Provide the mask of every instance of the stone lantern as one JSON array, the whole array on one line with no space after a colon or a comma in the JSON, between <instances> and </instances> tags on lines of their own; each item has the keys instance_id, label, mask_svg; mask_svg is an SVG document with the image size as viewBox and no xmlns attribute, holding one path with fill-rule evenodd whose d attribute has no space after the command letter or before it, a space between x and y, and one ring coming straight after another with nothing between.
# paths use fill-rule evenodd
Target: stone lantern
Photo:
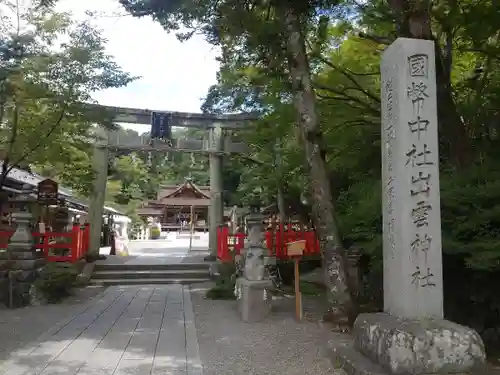
<instances>
[{"instance_id":1,"label":"stone lantern","mask_svg":"<svg viewBox=\"0 0 500 375\"><path fill-rule=\"evenodd\" d=\"M34 239L32 235L32 224L33 216L31 210L36 201L28 196L33 191L30 185L24 185L22 194L16 199L10 202L18 209L11 214L17 228L11 237L7 246L8 255L14 262L9 278L10 285L9 302L9 307L17 307L30 304L32 297L30 291L37 276L37 269L43 265L44 260L37 257L35 252Z\"/></svg>"},{"instance_id":2,"label":"stone lantern","mask_svg":"<svg viewBox=\"0 0 500 375\"><path fill-rule=\"evenodd\" d=\"M272 283L270 279L266 277L265 269L267 254L267 250L263 245L263 217L260 212L260 198L257 202L257 196L255 193L250 208L251 211L246 220L248 233L247 242L245 240L243 276L237 279L235 289L235 293L239 301L239 311L243 321L248 322L260 321L270 314L271 308L271 297L270 292L272 288Z\"/></svg>"}]
</instances>

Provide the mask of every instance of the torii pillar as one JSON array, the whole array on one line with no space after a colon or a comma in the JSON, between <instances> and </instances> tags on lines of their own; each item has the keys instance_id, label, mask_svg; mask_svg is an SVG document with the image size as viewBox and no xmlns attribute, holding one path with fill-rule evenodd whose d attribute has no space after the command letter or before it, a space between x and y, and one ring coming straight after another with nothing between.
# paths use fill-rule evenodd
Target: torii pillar
<instances>
[{"instance_id":1,"label":"torii pillar","mask_svg":"<svg viewBox=\"0 0 500 375\"><path fill-rule=\"evenodd\" d=\"M209 130L209 149L211 152L209 155L210 177L210 201L211 199L209 210L209 249L212 257L217 255L217 230L219 226L223 224L223 190L222 171L223 165L222 158L223 158L222 154L224 142L223 130L221 126L216 126Z\"/></svg>"},{"instance_id":2,"label":"torii pillar","mask_svg":"<svg viewBox=\"0 0 500 375\"><path fill-rule=\"evenodd\" d=\"M92 159L92 165L95 175L90 201L88 218L89 226L89 253L99 254L101 241L102 221L104 211L104 207L108 172L109 152L107 141L98 143L95 148Z\"/></svg>"}]
</instances>

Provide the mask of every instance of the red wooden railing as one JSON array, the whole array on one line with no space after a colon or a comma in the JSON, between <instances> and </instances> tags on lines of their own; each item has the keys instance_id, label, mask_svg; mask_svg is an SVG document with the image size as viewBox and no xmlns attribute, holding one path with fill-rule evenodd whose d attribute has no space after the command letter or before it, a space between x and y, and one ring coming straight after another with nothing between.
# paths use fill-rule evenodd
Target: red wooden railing
<instances>
[{"instance_id":1,"label":"red wooden railing","mask_svg":"<svg viewBox=\"0 0 500 375\"><path fill-rule=\"evenodd\" d=\"M320 252L319 242L314 231L293 231L290 225L286 229L281 226L275 232L269 231L265 232L265 244L270 253L281 259L288 257L286 244L293 241L306 240L304 255L316 254ZM231 261L235 255L239 255L244 245L245 233L240 233L230 234L229 227L218 227L217 235L218 245L217 252L218 258L222 261Z\"/></svg>"},{"instance_id":2,"label":"red wooden railing","mask_svg":"<svg viewBox=\"0 0 500 375\"><path fill-rule=\"evenodd\" d=\"M42 251L45 259L50 262L69 262L74 263L83 258L87 254L89 243L89 226L74 225L71 231L67 232L46 232L42 234L38 232L33 232L32 234L35 239L34 247L38 250ZM14 232L4 232L0 232L0 248L7 248L8 241ZM67 255L54 255L52 251L56 249L67 249ZM71 240L67 242L62 242L61 239L65 239L67 238ZM43 241L39 241L41 237Z\"/></svg>"}]
</instances>

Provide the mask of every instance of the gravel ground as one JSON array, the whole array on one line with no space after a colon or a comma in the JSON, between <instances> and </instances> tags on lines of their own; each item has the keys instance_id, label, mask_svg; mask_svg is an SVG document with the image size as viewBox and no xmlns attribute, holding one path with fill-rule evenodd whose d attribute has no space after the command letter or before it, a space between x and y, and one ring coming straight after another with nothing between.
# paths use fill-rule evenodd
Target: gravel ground
<instances>
[{"instance_id":1,"label":"gravel ground","mask_svg":"<svg viewBox=\"0 0 500 375\"><path fill-rule=\"evenodd\" d=\"M197 284L192 286L191 293L201 357L204 368L204 375L320 375L324 374L335 375L343 374L342 370L334 370L329 360L326 356L326 349L327 333L331 339L331 332L323 328L316 322L304 321L298 324L294 319L294 300L282 301L274 301L272 315L265 322L257 323L242 323L236 311L236 301L215 301L204 298L204 294L210 284Z\"/></svg>"},{"instance_id":2,"label":"gravel ground","mask_svg":"<svg viewBox=\"0 0 500 375\"><path fill-rule=\"evenodd\" d=\"M60 321L73 314L80 308L82 304L102 293L105 288L101 287L87 287L74 290L74 294L58 304L54 304L37 306L32 306L16 309L9 309L4 306L0 307L0 339L0 362L6 359L12 351L25 346L30 342L36 339Z\"/></svg>"}]
</instances>

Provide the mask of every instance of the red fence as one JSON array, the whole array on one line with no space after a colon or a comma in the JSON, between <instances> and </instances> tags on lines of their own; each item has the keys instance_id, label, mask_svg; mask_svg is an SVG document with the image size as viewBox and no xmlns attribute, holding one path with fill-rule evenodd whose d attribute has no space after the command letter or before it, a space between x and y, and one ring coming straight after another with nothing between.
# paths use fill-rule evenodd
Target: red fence
<instances>
[{"instance_id":1,"label":"red fence","mask_svg":"<svg viewBox=\"0 0 500 375\"><path fill-rule=\"evenodd\" d=\"M265 232L265 244L271 254L275 254L279 259L287 258L287 249L286 244L293 241L306 240L304 255L320 253L319 243L315 231L295 231L288 227L285 231L282 225L276 232L269 231ZM230 235L228 227L219 227L217 233L217 239L218 243L217 254L218 258L223 261L231 261L235 255L239 254L244 245L244 240L247 236L243 233L238 233Z\"/></svg>"},{"instance_id":2,"label":"red fence","mask_svg":"<svg viewBox=\"0 0 500 375\"><path fill-rule=\"evenodd\" d=\"M89 226L74 225L70 232L46 232L43 234L37 232L31 233L35 239L34 247L38 250L42 251L45 259L50 262L69 262L74 263L83 258L86 254L88 250L89 240ZM13 232L0 232L0 248L6 248L10 237L12 236ZM55 256L54 252L62 253Z\"/></svg>"}]
</instances>

